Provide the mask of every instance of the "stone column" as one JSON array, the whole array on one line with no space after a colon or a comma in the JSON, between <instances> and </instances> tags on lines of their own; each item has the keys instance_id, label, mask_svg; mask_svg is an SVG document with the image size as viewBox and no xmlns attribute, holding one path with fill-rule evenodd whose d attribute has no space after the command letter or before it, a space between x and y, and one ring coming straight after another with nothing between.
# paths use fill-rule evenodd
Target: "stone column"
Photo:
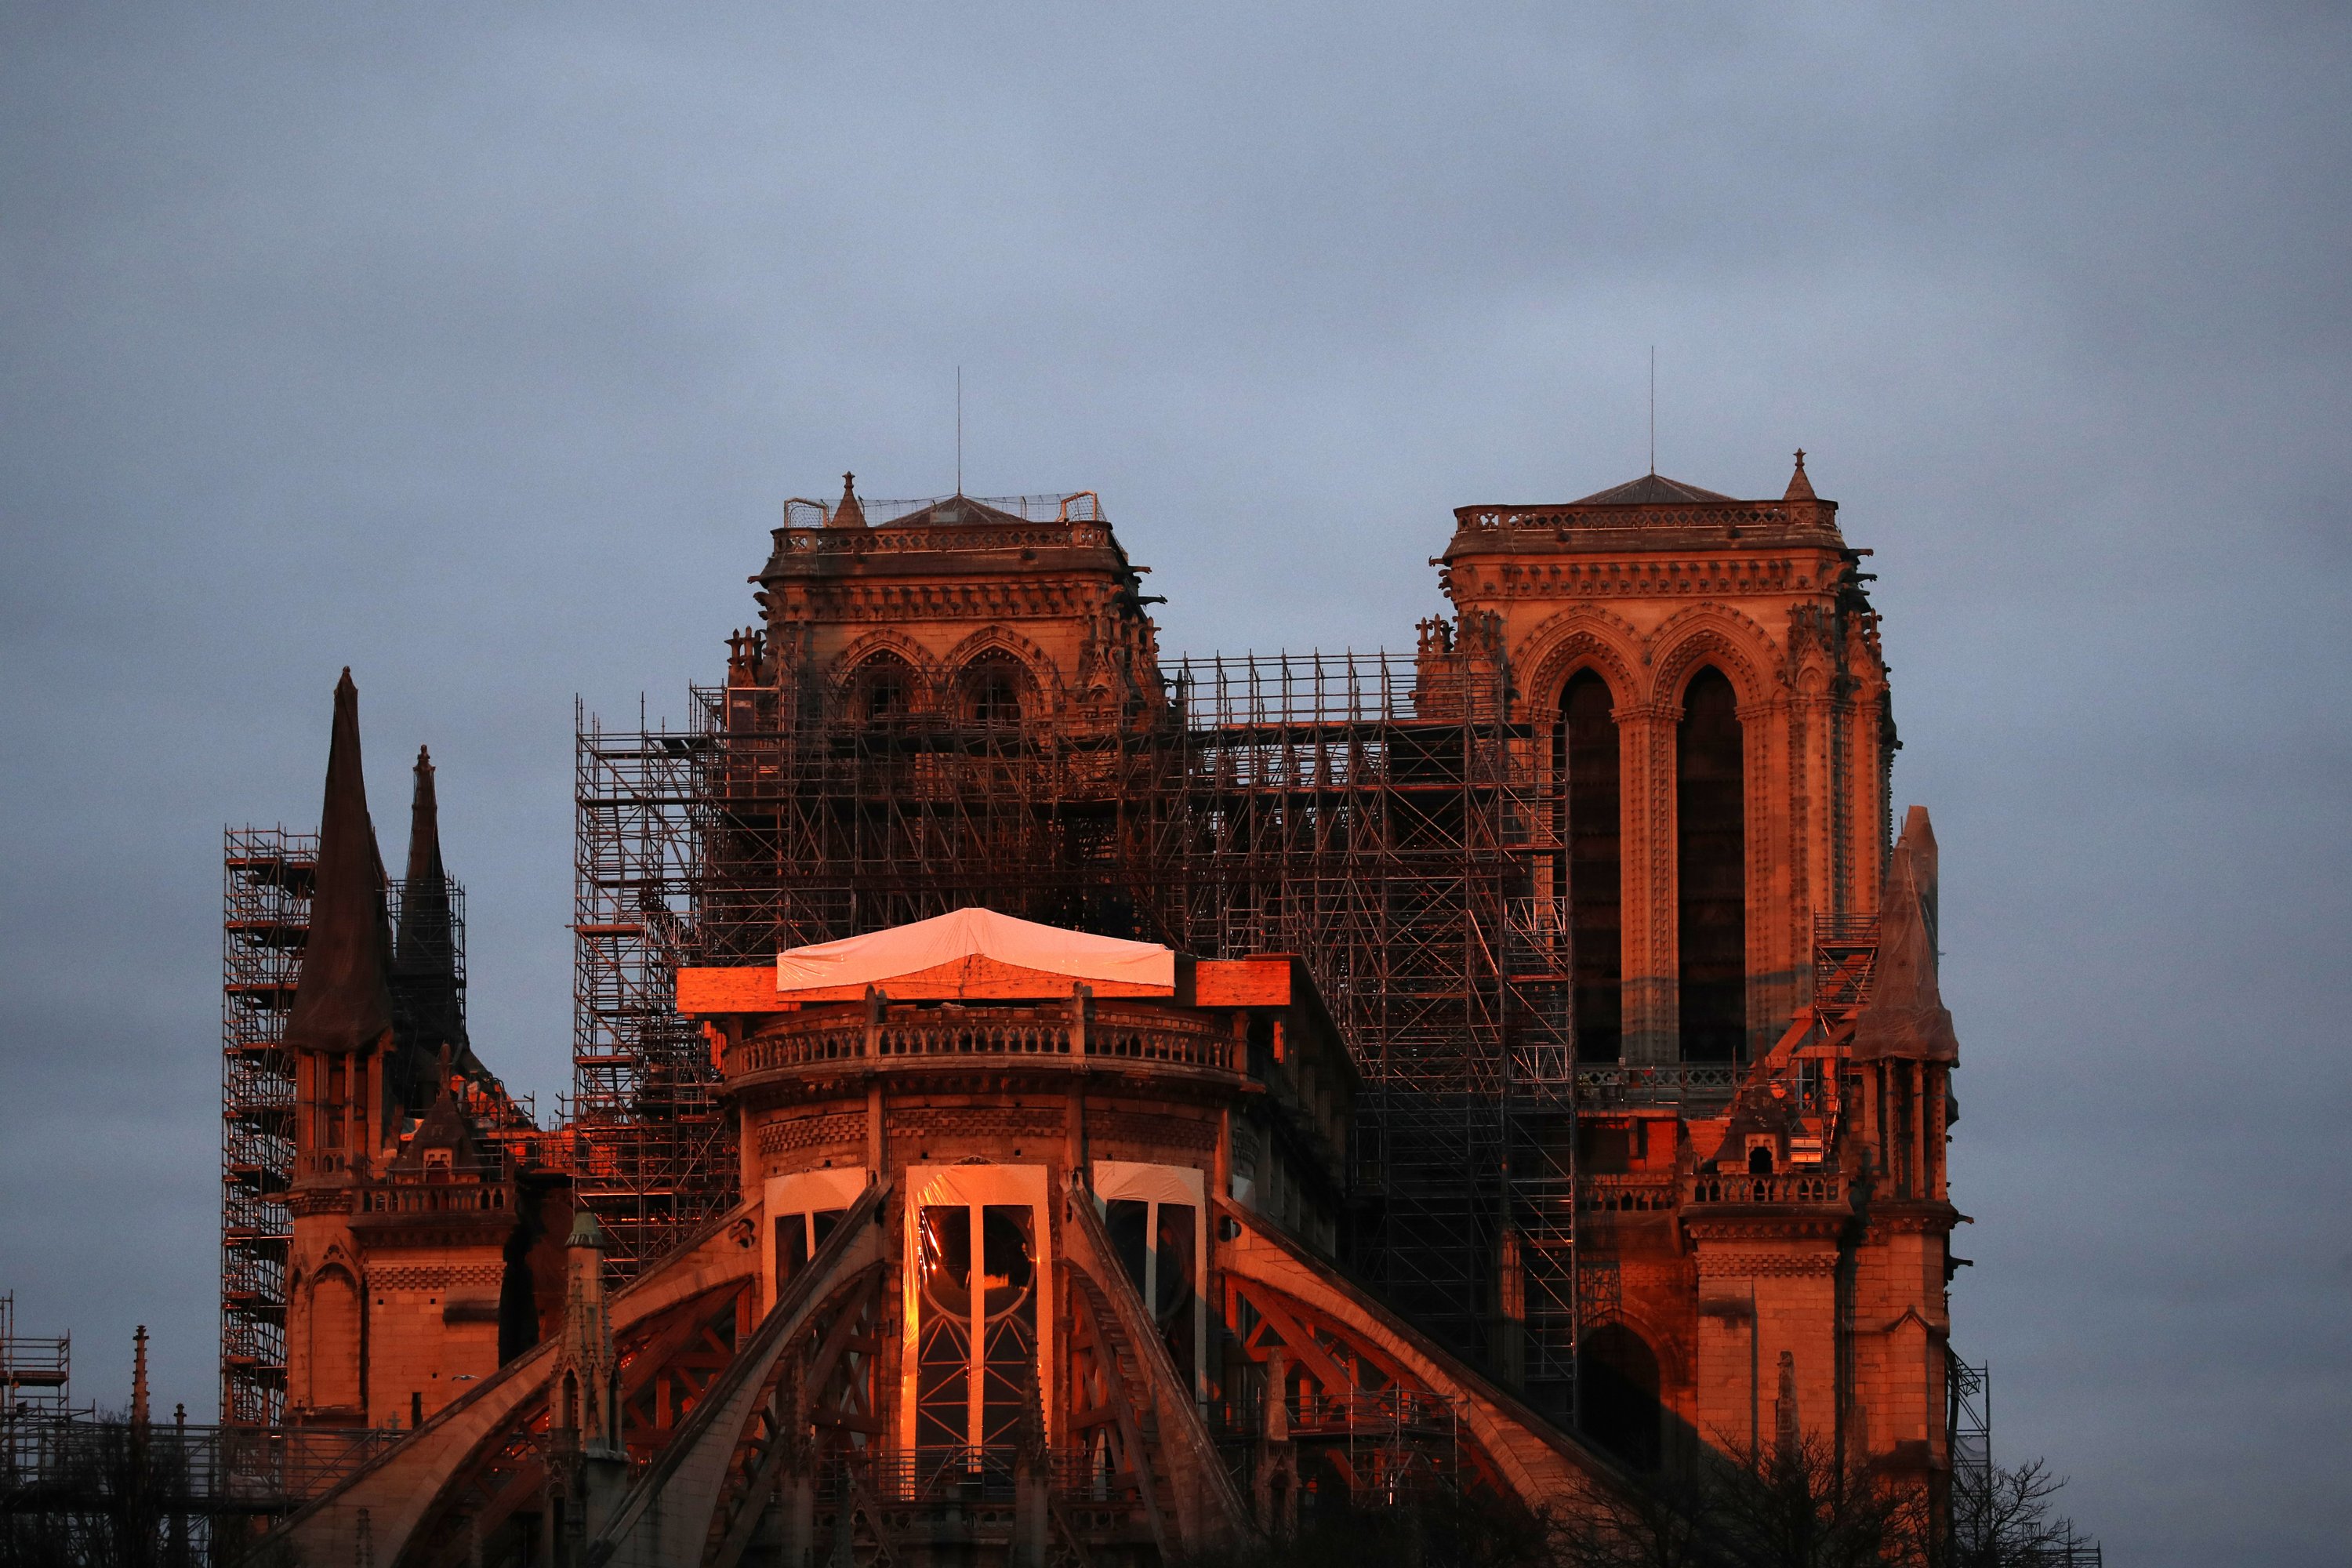
<instances>
[{"instance_id":1,"label":"stone column","mask_svg":"<svg viewBox=\"0 0 2352 1568\"><path fill-rule=\"evenodd\" d=\"M1674 788L1674 748L1679 704L1628 704L1617 710L1621 758L1621 837L1623 1005L1622 1056L1627 1064L1667 1064L1679 1060Z\"/></svg>"},{"instance_id":2,"label":"stone column","mask_svg":"<svg viewBox=\"0 0 2352 1568\"><path fill-rule=\"evenodd\" d=\"M1797 1002L1799 968L1809 967L1810 941L1798 944L1794 929L1801 916L1797 887L1801 863L1791 834L1794 758L1790 734L1791 705L1784 695L1738 708L1745 741L1744 770L1746 847L1746 1030L1750 1061L1760 1058L1780 1038Z\"/></svg>"}]
</instances>

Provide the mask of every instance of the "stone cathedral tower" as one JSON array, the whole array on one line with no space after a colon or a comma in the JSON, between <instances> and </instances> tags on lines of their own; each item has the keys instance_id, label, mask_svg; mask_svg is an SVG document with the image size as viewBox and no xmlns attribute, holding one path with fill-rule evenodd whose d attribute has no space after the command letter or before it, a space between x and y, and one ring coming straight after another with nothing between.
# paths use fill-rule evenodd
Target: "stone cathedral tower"
<instances>
[{"instance_id":1,"label":"stone cathedral tower","mask_svg":"<svg viewBox=\"0 0 2352 1568\"><path fill-rule=\"evenodd\" d=\"M1800 454L1785 495L1777 502L1743 501L1653 475L1563 506L1461 508L1440 583L1466 622L1489 617L1499 626L1523 720L1549 741L1548 799L1566 847L1538 874L1542 892L1569 902L1578 965L1575 996L1580 1058L1637 1064L1748 1061L1768 1050L1811 994L1816 920L1874 912L1889 832L1888 769L1895 742L1885 672L1860 560L1836 530L1836 503L1815 497Z\"/></svg>"}]
</instances>

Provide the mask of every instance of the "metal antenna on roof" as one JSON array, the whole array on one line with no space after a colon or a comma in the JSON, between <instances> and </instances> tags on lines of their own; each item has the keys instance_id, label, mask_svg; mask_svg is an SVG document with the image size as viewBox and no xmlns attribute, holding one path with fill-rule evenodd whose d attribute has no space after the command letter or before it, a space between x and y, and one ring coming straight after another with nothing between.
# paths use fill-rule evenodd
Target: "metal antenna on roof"
<instances>
[{"instance_id":1,"label":"metal antenna on roof","mask_svg":"<svg viewBox=\"0 0 2352 1568\"><path fill-rule=\"evenodd\" d=\"M1649 472L1654 478L1656 472L1655 460L1656 451L1655 430L1656 398L1656 353L1654 343L1650 352L1649 445L1650 448Z\"/></svg>"},{"instance_id":2,"label":"metal antenna on roof","mask_svg":"<svg viewBox=\"0 0 2352 1568\"><path fill-rule=\"evenodd\" d=\"M959 364L956 374L956 475L955 492L960 498L962 494L962 415L961 370Z\"/></svg>"}]
</instances>

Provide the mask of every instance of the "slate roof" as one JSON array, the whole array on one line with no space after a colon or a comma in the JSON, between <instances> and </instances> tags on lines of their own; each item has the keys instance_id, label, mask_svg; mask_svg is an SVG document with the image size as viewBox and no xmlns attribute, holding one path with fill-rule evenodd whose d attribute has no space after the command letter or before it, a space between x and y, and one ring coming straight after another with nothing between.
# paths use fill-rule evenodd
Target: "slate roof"
<instances>
[{"instance_id":1,"label":"slate roof","mask_svg":"<svg viewBox=\"0 0 2352 1568\"><path fill-rule=\"evenodd\" d=\"M1022 524L1028 520L963 496L957 496L945 499L877 526L887 528L927 527L991 523Z\"/></svg>"},{"instance_id":2,"label":"slate roof","mask_svg":"<svg viewBox=\"0 0 2352 1568\"><path fill-rule=\"evenodd\" d=\"M1667 505L1732 502L1737 499L1653 473L1580 499L1573 505Z\"/></svg>"}]
</instances>

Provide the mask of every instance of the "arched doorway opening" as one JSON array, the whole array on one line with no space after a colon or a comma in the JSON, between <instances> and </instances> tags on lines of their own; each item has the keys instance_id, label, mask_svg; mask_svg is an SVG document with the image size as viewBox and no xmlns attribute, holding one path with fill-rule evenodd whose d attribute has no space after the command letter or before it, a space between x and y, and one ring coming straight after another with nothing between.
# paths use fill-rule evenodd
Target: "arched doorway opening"
<instances>
[{"instance_id":1,"label":"arched doorway opening","mask_svg":"<svg viewBox=\"0 0 2352 1568\"><path fill-rule=\"evenodd\" d=\"M1659 1467L1662 1443L1659 1368L1655 1354L1637 1332L1622 1324L1612 1322L1585 1336L1578 1359L1581 1428L1586 1436L1636 1470L1654 1470Z\"/></svg>"}]
</instances>

